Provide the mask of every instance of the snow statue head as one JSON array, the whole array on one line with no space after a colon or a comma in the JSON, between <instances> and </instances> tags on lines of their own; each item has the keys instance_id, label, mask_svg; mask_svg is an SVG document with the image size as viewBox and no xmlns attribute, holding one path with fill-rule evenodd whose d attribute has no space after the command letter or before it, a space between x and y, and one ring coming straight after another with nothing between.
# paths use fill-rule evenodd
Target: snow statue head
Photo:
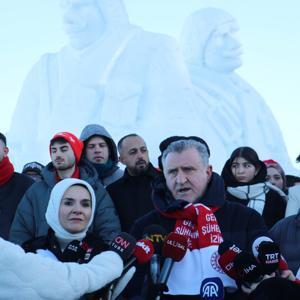
<instances>
[{"instance_id":1,"label":"snow statue head","mask_svg":"<svg viewBox=\"0 0 300 300\"><path fill-rule=\"evenodd\" d=\"M63 13L63 21L64 29L70 40L71 46L76 49L82 49L87 47L102 37L104 33L110 30L115 29L128 24L128 18L122 0L61 0L61 6Z\"/></svg>"},{"instance_id":2,"label":"snow statue head","mask_svg":"<svg viewBox=\"0 0 300 300\"><path fill-rule=\"evenodd\" d=\"M241 62L240 58L241 52L241 45L237 39L236 34L239 28L235 19L228 12L215 8L206 8L193 12L187 19L185 23L181 37L181 42L186 61L188 65L197 65L201 67L207 68L213 71L223 73L229 73L241 66Z\"/></svg>"}]
</instances>

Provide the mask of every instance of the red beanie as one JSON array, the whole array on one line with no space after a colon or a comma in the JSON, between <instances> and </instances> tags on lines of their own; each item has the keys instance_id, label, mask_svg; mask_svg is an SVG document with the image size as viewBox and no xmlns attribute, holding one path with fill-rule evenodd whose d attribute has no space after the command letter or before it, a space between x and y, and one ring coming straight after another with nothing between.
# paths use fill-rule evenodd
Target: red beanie
<instances>
[{"instance_id":1,"label":"red beanie","mask_svg":"<svg viewBox=\"0 0 300 300\"><path fill-rule=\"evenodd\" d=\"M70 145L74 153L76 159L76 163L78 163L81 157L84 145L82 141L77 138L74 134L67 132L61 132L56 134L55 134L51 140L50 145L56 140L59 139L63 139L67 141ZM50 155L51 153L51 146L50 148Z\"/></svg>"}]
</instances>

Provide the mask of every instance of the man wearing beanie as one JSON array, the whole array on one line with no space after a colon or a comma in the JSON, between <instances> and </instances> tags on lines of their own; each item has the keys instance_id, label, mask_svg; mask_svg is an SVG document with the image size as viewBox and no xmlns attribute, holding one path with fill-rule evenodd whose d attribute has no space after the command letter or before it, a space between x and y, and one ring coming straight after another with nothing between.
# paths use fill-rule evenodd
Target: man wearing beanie
<instances>
[{"instance_id":1,"label":"man wearing beanie","mask_svg":"<svg viewBox=\"0 0 300 300\"><path fill-rule=\"evenodd\" d=\"M0 132L0 238L8 239L9 230L15 214L18 205L23 195L28 188L33 184L33 180L26 176L18 173L14 172L14 168L13 164L9 161L8 154L9 150L6 143L6 137Z\"/></svg>"},{"instance_id":2,"label":"man wearing beanie","mask_svg":"<svg viewBox=\"0 0 300 300\"><path fill-rule=\"evenodd\" d=\"M105 187L117 180L123 176L123 172L118 166L118 160L117 149L116 145L111 136L104 127L96 124L89 124L83 129L81 133L80 138L84 143L84 149L83 154L86 160L90 162L94 167L98 174L99 179L103 185Z\"/></svg>"},{"instance_id":3,"label":"man wearing beanie","mask_svg":"<svg viewBox=\"0 0 300 300\"><path fill-rule=\"evenodd\" d=\"M81 160L81 156L83 148L83 142L79 140L76 136L68 132L63 132L55 134L50 143L50 150L51 162L43 169L42 174L43 180L35 184L26 192L17 209L10 233L10 240L15 243L21 244L33 238L47 234L48 226L45 218L45 214L52 189L57 182L66 178L78 178L86 181L93 187L96 197L96 208L94 221L90 229L96 235L106 241L110 241L113 235L120 231L120 223L111 199L98 179L98 175L93 167Z\"/></svg>"}]
</instances>

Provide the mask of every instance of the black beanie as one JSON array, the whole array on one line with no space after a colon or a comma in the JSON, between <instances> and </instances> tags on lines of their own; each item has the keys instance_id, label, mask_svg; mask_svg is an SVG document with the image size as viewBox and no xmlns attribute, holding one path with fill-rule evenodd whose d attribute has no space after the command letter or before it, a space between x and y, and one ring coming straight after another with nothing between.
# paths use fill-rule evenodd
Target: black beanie
<instances>
[{"instance_id":1,"label":"black beanie","mask_svg":"<svg viewBox=\"0 0 300 300\"><path fill-rule=\"evenodd\" d=\"M210 156L210 150L208 145L202 138L195 136L172 136L167 138L160 143L159 148L161 152L161 154L158 158L158 165L161 170L163 170L162 159L162 155L163 153L171 143L176 141L183 140L193 140L202 144L206 147L208 154L209 158Z\"/></svg>"}]
</instances>

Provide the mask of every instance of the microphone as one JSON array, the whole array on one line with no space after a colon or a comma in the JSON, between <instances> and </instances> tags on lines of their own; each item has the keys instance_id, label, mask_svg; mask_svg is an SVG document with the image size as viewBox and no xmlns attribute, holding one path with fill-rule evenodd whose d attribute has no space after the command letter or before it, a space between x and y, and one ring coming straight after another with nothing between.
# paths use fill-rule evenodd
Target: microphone
<instances>
[{"instance_id":1,"label":"microphone","mask_svg":"<svg viewBox=\"0 0 300 300\"><path fill-rule=\"evenodd\" d=\"M136 262L139 264L143 264L148 262L151 258L153 254L154 250L154 248L150 240L144 239L142 239L135 243L134 247L132 249L131 253L127 259L131 256L133 256L124 266L123 271L120 277L119 278L115 280L109 285L107 294L106 299L111 300L113 296L116 285L125 279L126 282L123 288L125 287L133 275L132 271L132 265ZM128 273L132 273L130 278L128 277ZM126 234L134 239L133 237L126 233ZM135 271L135 267L133 267L134 269L133 273ZM125 243L123 242L121 241L121 243Z\"/></svg>"},{"instance_id":2,"label":"microphone","mask_svg":"<svg viewBox=\"0 0 300 300\"><path fill-rule=\"evenodd\" d=\"M237 255L234 259L233 263L233 267L237 273L237 277L238 281L239 281L249 287L251 283L256 283L261 281L263 277L263 273L262 272L261 267L254 256L247 252L243 251Z\"/></svg>"},{"instance_id":3,"label":"microphone","mask_svg":"<svg viewBox=\"0 0 300 300\"><path fill-rule=\"evenodd\" d=\"M238 274L237 274L235 269L234 268L234 260L238 254L242 252L242 250L233 243L229 241L224 241L219 245L218 249L219 257L218 262L220 266L226 275L235 280L239 279L238 278Z\"/></svg>"},{"instance_id":4,"label":"microphone","mask_svg":"<svg viewBox=\"0 0 300 300\"><path fill-rule=\"evenodd\" d=\"M148 262L151 258L154 252L154 247L151 241L147 239L140 239L136 244L133 253L133 257L125 264L124 268L123 273L125 272L136 262L139 264L144 264Z\"/></svg>"},{"instance_id":5,"label":"microphone","mask_svg":"<svg viewBox=\"0 0 300 300\"><path fill-rule=\"evenodd\" d=\"M224 287L223 283L221 279L217 277L213 277L211 278L207 278L203 280L201 286L200 291L200 295L201 299L206 300L224 300Z\"/></svg>"},{"instance_id":6,"label":"microphone","mask_svg":"<svg viewBox=\"0 0 300 300\"><path fill-rule=\"evenodd\" d=\"M134 237L129 234L125 232L121 232L114 237L111 242L108 250L116 252L122 259L124 261L125 261L131 257L134 252L135 248L136 241Z\"/></svg>"},{"instance_id":7,"label":"microphone","mask_svg":"<svg viewBox=\"0 0 300 300\"><path fill-rule=\"evenodd\" d=\"M219 245L218 251L220 256L218 262L224 272L230 277L235 280L246 284L259 281L262 277L261 269L257 261L253 255L247 252L243 251L238 247L234 244L228 241L225 241Z\"/></svg>"},{"instance_id":8,"label":"microphone","mask_svg":"<svg viewBox=\"0 0 300 300\"><path fill-rule=\"evenodd\" d=\"M187 245L188 241L186 236L181 235L174 232L171 232L166 238L163 246L162 253L165 258L165 259L162 270L159 277L158 284L162 286L165 286L168 279L173 266L175 261L176 262L182 260L186 253L187 249Z\"/></svg>"},{"instance_id":9,"label":"microphone","mask_svg":"<svg viewBox=\"0 0 300 300\"><path fill-rule=\"evenodd\" d=\"M148 239L153 243L154 249L154 253L150 261L150 276L153 283L156 284L158 281L160 274L160 257L162 250L163 243L167 234L166 230L162 227L154 224L149 226L144 230L144 237Z\"/></svg>"},{"instance_id":10,"label":"microphone","mask_svg":"<svg viewBox=\"0 0 300 300\"><path fill-rule=\"evenodd\" d=\"M276 271L277 270L288 270L288 266L282 255L281 255L279 246L275 243L270 238L265 236L261 236L254 241L252 247L252 251L254 255L261 264L264 272L264 274L270 274Z\"/></svg>"}]
</instances>

